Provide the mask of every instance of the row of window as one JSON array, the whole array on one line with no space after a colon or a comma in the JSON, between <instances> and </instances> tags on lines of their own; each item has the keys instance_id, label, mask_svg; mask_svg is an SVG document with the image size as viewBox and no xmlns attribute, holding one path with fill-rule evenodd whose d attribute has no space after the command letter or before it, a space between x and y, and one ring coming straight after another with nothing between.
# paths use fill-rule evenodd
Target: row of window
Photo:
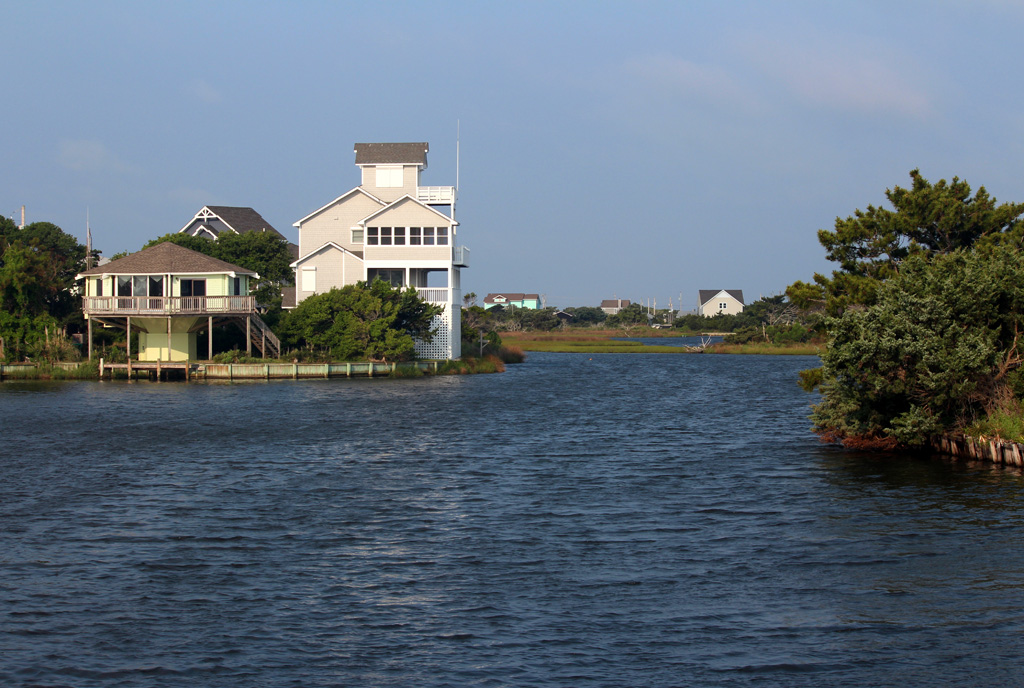
<instances>
[{"instance_id":1,"label":"row of window","mask_svg":"<svg viewBox=\"0 0 1024 688\"><path fill-rule=\"evenodd\" d=\"M116 297L164 297L164 276L118 276L116 283ZM193 296L206 296L206 279L181 279L179 283L180 287L180 296L184 297ZM230 286L231 295L241 295L241 278L236 277L231 279ZM95 282L95 295L103 296L103 280L98 278Z\"/></svg>"},{"instance_id":2,"label":"row of window","mask_svg":"<svg viewBox=\"0 0 1024 688\"><path fill-rule=\"evenodd\" d=\"M367 227L365 231L365 244L372 246L422 246L445 246L449 244L449 227ZM357 244L364 242L363 230L355 228L352 232L352 241Z\"/></svg>"}]
</instances>

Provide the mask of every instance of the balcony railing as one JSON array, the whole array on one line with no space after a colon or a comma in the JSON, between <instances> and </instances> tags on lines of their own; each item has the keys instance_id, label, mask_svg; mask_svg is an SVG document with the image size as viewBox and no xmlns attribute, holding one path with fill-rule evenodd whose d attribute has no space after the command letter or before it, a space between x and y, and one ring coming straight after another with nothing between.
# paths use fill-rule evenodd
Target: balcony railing
<instances>
[{"instance_id":1,"label":"balcony railing","mask_svg":"<svg viewBox=\"0 0 1024 688\"><path fill-rule=\"evenodd\" d=\"M462 246L453 246L453 264L458 267L469 267L470 250L468 247Z\"/></svg>"},{"instance_id":2,"label":"balcony railing","mask_svg":"<svg viewBox=\"0 0 1024 688\"><path fill-rule=\"evenodd\" d=\"M417 292L422 299L428 302L438 304L445 304L450 302L451 295L451 290L446 287L418 287Z\"/></svg>"},{"instance_id":3,"label":"balcony railing","mask_svg":"<svg viewBox=\"0 0 1024 688\"><path fill-rule=\"evenodd\" d=\"M423 203L429 204L448 205L453 203L456 196L454 187L450 186L426 186L422 187L417 187L417 200Z\"/></svg>"},{"instance_id":4,"label":"balcony railing","mask_svg":"<svg viewBox=\"0 0 1024 688\"><path fill-rule=\"evenodd\" d=\"M177 297L135 297L113 296L87 296L83 298L83 309L86 314L94 315L202 315L224 313L254 313L256 309L255 297L251 295L245 296L199 296Z\"/></svg>"}]
</instances>

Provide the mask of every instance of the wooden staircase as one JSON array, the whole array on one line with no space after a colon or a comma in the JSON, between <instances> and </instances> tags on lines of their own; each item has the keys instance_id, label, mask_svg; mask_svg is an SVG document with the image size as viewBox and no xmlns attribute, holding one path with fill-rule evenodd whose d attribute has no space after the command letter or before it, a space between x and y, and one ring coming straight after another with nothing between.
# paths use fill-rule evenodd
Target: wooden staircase
<instances>
[{"instance_id":1,"label":"wooden staircase","mask_svg":"<svg viewBox=\"0 0 1024 688\"><path fill-rule=\"evenodd\" d=\"M253 346L260 351L261 355L265 358L280 358L281 348L280 342L278 338L258 315L249 315L251 327L247 330Z\"/></svg>"}]
</instances>

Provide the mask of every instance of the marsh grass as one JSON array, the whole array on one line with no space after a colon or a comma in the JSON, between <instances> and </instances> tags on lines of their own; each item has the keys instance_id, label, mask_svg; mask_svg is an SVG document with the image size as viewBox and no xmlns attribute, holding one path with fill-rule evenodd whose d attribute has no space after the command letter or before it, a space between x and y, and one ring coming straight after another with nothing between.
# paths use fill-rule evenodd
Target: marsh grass
<instances>
[{"instance_id":1,"label":"marsh grass","mask_svg":"<svg viewBox=\"0 0 1024 688\"><path fill-rule=\"evenodd\" d=\"M790 344L757 343L735 344L716 343L706 348L704 353L719 354L765 355L820 355L823 351L823 346L808 343Z\"/></svg>"}]
</instances>

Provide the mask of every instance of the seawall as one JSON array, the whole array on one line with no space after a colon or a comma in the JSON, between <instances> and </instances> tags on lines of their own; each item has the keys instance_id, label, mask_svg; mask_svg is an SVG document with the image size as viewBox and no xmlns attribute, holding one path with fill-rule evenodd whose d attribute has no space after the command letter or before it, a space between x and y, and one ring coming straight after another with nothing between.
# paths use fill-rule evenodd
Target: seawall
<instances>
[{"instance_id":1,"label":"seawall","mask_svg":"<svg viewBox=\"0 0 1024 688\"><path fill-rule=\"evenodd\" d=\"M958 458L975 460L1010 466L1024 467L1024 445L999 439L982 439L963 436L945 436L932 439L931 446L938 453Z\"/></svg>"}]
</instances>

